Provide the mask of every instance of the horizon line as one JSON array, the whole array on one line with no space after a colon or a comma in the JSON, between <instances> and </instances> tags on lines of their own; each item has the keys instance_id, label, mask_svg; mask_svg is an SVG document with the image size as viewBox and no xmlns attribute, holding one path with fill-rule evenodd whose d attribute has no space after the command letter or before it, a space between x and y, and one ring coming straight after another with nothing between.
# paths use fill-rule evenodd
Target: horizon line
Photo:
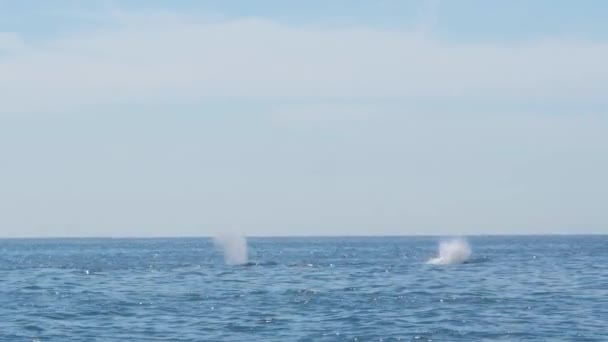
<instances>
[{"instance_id":1,"label":"horizon line","mask_svg":"<svg viewBox=\"0 0 608 342\"><path fill-rule=\"evenodd\" d=\"M251 234L253 235L235 233L236 235L243 236L247 238L379 238L402 237L418 237L441 238L464 237L523 237L546 236L608 236L608 232L594 232L572 233L552 232L550 233L485 233L463 234L366 234L334 235L330 234L324 235L267 235ZM50 240L57 239L186 239L190 238L195 239L211 239L223 233L213 235L169 235L147 236L128 235L122 236L80 236L76 235L56 236L0 236L0 240L41 240L46 239Z\"/></svg>"}]
</instances>

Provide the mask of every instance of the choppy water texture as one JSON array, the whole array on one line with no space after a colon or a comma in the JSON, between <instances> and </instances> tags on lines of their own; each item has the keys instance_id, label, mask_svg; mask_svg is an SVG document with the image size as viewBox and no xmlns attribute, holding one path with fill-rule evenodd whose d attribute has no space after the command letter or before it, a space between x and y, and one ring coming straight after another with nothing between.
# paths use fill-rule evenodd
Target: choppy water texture
<instances>
[{"instance_id":1,"label":"choppy water texture","mask_svg":"<svg viewBox=\"0 0 608 342\"><path fill-rule=\"evenodd\" d=\"M478 237L468 239L473 253L467 263L455 265L433 265L426 262L437 254L437 238L317 238L249 239L249 263L245 265L225 265L223 256L209 239L39 240L0 240L0 341L382 341L608 341L608 237Z\"/></svg>"}]
</instances>

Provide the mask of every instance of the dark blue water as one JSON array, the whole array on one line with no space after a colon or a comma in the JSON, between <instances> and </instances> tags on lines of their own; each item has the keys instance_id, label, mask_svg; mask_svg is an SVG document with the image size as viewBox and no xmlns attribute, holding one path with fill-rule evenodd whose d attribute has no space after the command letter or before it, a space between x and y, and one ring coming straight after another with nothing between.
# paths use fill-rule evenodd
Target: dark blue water
<instances>
[{"instance_id":1,"label":"dark blue water","mask_svg":"<svg viewBox=\"0 0 608 342\"><path fill-rule=\"evenodd\" d=\"M469 239L474 256L467 264L439 266L424 263L437 252L437 238L315 238L249 239L250 260L257 264L246 266L228 266L209 239L146 239L0 240L0 341L398 341L608 341L608 236L556 237L475 237Z\"/></svg>"}]
</instances>

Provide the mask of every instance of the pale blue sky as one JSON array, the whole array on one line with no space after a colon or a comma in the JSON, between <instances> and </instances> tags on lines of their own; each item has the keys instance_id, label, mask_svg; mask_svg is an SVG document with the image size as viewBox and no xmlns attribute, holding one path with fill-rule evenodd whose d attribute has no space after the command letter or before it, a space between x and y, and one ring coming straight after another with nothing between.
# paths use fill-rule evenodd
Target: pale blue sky
<instances>
[{"instance_id":1,"label":"pale blue sky","mask_svg":"<svg viewBox=\"0 0 608 342\"><path fill-rule=\"evenodd\" d=\"M607 1L306 1L116 1L0 1L0 236L160 236L208 235L225 230L237 230L249 235L275 235L576 233L608 233L608 133L608 22Z\"/></svg>"}]
</instances>

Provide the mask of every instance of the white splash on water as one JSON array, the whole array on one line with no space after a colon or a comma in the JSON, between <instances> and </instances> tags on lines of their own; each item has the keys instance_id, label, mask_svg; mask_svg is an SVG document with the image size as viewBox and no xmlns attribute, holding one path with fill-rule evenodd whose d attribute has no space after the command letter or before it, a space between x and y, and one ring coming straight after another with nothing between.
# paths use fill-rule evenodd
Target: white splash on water
<instances>
[{"instance_id":1,"label":"white splash on water","mask_svg":"<svg viewBox=\"0 0 608 342\"><path fill-rule=\"evenodd\" d=\"M247 243L246 239L243 235L235 234L224 234L213 237L213 241L216 246L222 249L224 255L225 263L229 265L242 265L248 263L248 256Z\"/></svg>"},{"instance_id":2,"label":"white splash on water","mask_svg":"<svg viewBox=\"0 0 608 342\"><path fill-rule=\"evenodd\" d=\"M459 264L463 263L469 259L471 255L471 249L468 243L465 239L461 238L455 238L457 239L445 240L440 242L439 247L439 254L437 257L433 258L428 261L429 264L440 265L444 265Z\"/></svg>"}]
</instances>

